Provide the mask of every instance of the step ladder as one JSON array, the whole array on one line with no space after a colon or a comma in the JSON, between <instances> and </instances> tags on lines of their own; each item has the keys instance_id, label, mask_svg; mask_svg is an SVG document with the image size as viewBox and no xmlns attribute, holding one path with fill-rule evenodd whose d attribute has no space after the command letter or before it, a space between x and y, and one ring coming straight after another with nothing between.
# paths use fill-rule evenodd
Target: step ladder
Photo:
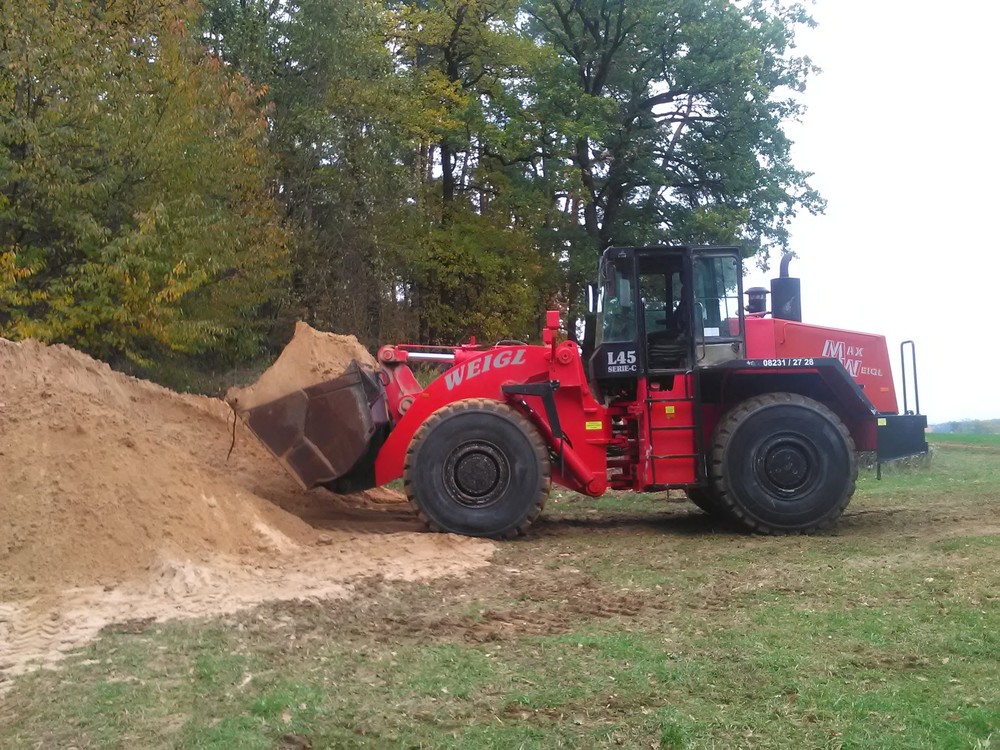
<instances>
[{"instance_id":1,"label":"step ladder","mask_svg":"<svg viewBox=\"0 0 1000 750\"><path fill-rule=\"evenodd\" d=\"M703 440L697 379L689 369L672 372L674 388L667 390L649 390L645 400L649 442L646 474L650 485L657 487L676 487L697 482L704 473L702 446Z\"/></svg>"}]
</instances>

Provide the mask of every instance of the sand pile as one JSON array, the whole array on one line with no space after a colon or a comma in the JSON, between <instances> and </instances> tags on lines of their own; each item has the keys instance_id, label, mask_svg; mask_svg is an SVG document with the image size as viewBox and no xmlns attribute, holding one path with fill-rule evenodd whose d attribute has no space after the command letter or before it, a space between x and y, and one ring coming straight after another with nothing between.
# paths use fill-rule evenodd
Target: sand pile
<instances>
[{"instance_id":1,"label":"sand pile","mask_svg":"<svg viewBox=\"0 0 1000 750\"><path fill-rule=\"evenodd\" d=\"M415 579L457 572L486 563L494 547L488 542L423 533L398 494L384 490L343 497L319 489L305 494L240 422L235 450L227 463L234 416L222 400L184 395L112 371L108 366L67 347L0 340L0 689L6 677L24 670L32 659L47 661L92 636L107 622L129 617L163 617L212 614L271 599L348 595L352 577L368 575ZM315 357L308 361L322 379L326 368L339 371L342 363ZM340 351L344 366L363 352L352 337ZM259 396L280 379L271 376L250 391ZM290 360L310 351L315 347L296 347Z\"/></svg>"},{"instance_id":2,"label":"sand pile","mask_svg":"<svg viewBox=\"0 0 1000 750\"><path fill-rule=\"evenodd\" d=\"M70 585L109 584L136 577L164 556L200 559L217 554L252 556L290 549L300 543L311 544L316 531L299 519L274 506L284 489L266 474L280 472L265 452L245 438L228 465L225 458L230 444L226 406L217 400L181 395L112 371L109 367L67 347L0 341L0 598Z\"/></svg>"},{"instance_id":3,"label":"sand pile","mask_svg":"<svg viewBox=\"0 0 1000 750\"><path fill-rule=\"evenodd\" d=\"M354 336L347 336L318 331L301 321L296 324L294 336L273 365L253 385L243 388L232 388L227 392L225 400L240 413L277 399L294 391L332 379L342 374L352 360L375 367L375 360Z\"/></svg>"}]
</instances>

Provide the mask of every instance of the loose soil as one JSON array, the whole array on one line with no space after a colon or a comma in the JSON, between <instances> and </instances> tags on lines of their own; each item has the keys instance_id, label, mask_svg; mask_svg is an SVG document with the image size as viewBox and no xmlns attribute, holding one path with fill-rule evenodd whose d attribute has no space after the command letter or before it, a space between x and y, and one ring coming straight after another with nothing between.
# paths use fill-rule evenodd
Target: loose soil
<instances>
[{"instance_id":1,"label":"loose soil","mask_svg":"<svg viewBox=\"0 0 1000 750\"><path fill-rule=\"evenodd\" d=\"M53 661L126 613L129 618L187 617L229 612L269 600L349 596L357 578L377 574L389 579L416 580L466 571L486 564L494 549L493 543L423 532L399 494L382 489L347 497L300 490L220 399L183 395L112 371L108 366L68 347L0 340L0 678L28 670L30 664ZM305 364L311 379L337 375L351 359L368 356L353 337L332 337L300 326L288 357L283 356L249 394L267 400L278 389L312 384L293 379L295 366ZM235 448L227 460L235 423Z\"/></svg>"},{"instance_id":2,"label":"loose soil","mask_svg":"<svg viewBox=\"0 0 1000 750\"><path fill-rule=\"evenodd\" d=\"M374 367L376 362L354 336L347 336L318 331L301 321L296 324L294 336L274 364L252 386L229 389L224 400L241 414L255 407L275 400L295 391L330 380L342 374L352 360Z\"/></svg>"}]
</instances>

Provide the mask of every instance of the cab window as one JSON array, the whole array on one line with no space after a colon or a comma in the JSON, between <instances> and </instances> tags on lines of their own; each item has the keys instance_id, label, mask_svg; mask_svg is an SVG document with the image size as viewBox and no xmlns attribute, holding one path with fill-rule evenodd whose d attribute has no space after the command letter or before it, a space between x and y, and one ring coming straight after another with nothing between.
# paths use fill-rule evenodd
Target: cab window
<instances>
[{"instance_id":1,"label":"cab window","mask_svg":"<svg viewBox=\"0 0 1000 750\"><path fill-rule=\"evenodd\" d=\"M636 337L636 296L631 279L632 257L612 259L601 267L601 293L603 308L603 318L600 330L601 341L608 342L634 341Z\"/></svg>"},{"instance_id":2,"label":"cab window","mask_svg":"<svg viewBox=\"0 0 1000 750\"><path fill-rule=\"evenodd\" d=\"M694 287L695 327L697 336L706 340L717 339L733 339L742 335L740 313L739 280L740 267L739 260L732 256L703 256L694 258Z\"/></svg>"},{"instance_id":3,"label":"cab window","mask_svg":"<svg viewBox=\"0 0 1000 750\"><path fill-rule=\"evenodd\" d=\"M680 257L669 259L669 262L660 261L653 269L640 264L639 284L646 335L671 332L678 336L685 334L687 317L682 310L682 265Z\"/></svg>"}]
</instances>

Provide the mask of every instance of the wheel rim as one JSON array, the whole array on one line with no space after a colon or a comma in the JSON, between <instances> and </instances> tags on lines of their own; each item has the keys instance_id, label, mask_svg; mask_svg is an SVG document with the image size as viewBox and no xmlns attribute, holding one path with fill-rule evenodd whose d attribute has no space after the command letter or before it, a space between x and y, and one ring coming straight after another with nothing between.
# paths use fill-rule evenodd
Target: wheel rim
<instances>
[{"instance_id":1,"label":"wheel rim","mask_svg":"<svg viewBox=\"0 0 1000 750\"><path fill-rule=\"evenodd\" d=\"M485 508L498 502L510 484L510 467L507 458L497 446L485 441L471 441L459 445L449 454L444 466L444 479L452 498L461 505L472 508Z\"/></svg>"},{"instance_id":2,"label":"wheel rim","mask_svg":"<svg viewBox=\"0 0 1000 750\"><path fill-rule=\"evenodd\" d=\"M760 485L770 494L780 500L787 501L794 501L810 493L818 485L820 457L814 444L800 435L791 432L772 436L761 444L755 454L754 473Z\"/></svg>"}]
</instances>

